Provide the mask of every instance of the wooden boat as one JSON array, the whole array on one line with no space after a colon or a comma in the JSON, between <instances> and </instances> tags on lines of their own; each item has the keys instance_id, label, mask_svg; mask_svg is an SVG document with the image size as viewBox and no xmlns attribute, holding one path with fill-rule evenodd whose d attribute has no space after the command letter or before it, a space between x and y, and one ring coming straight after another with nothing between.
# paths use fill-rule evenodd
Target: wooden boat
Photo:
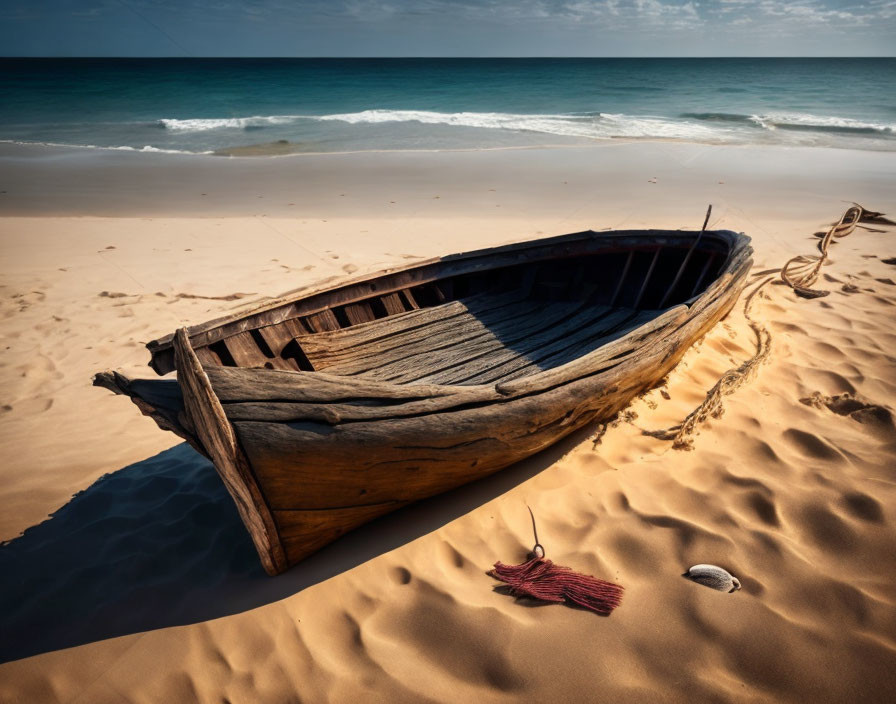
<instances>
[{"instance_id":1,"label":"wooden boat","mask_svg":"<svg viewBox=\"0 0 896 704\"><path fill-rule=\"evenodd\" d=\"M188 328L149 343L151 366L159 375L177 370L177 381L129 379L113 370L98 374L93 382L129 397L162 428L177 433L212 460L235 502L268 574L278 574L349 530L403 506L493 473L546 447L585 424L614 415L637 394L659 383L691 344L728 313L741 292L752 260L748 237L729 231L686 232L649 230L579 233L448 256L339 283L296 291L253 310Z\"/></svg>"}]
</instances>

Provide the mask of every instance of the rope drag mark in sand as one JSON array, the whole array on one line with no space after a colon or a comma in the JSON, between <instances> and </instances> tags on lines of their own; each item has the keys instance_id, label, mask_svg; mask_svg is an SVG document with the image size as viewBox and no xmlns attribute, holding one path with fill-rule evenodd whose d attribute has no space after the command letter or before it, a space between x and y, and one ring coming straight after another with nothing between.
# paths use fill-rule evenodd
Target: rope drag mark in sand
<instances>
[{"instance_id":1,"label":"rope drag mark in sand","mask_svg":"<svg viewBox=\"0 0 896 704\"><path fill-rule=\"evenodd\" d=\"M642 434L660 439L673 441L673 449L693 450L693 438L699 425L709 417L718 418L724 414L723 397L733 393L753 377L759 366L769 359L771 351L771 334L761 322L751 316L753 302L764 287L775 280L776 276L768 276L752 288L745 298L744 316L755 336L756 353L736 368L727 370L707 394L705 400L679 424L663 430L643 430ZM826 233L819 244L820 256L799 255L789 260L781 270L766 270L759 274L772 274L780 272L781 279L799 295L806 298L816 298L826 296L831 292L809 288L817 279L822 266L828 258L828 248L833 240L848 236L862 223L872 223L886 225L896 225L879 212L870 211L854 203ZM872 232L884 232L885 230L863 227Z\"/></svg>"}]
</instances>

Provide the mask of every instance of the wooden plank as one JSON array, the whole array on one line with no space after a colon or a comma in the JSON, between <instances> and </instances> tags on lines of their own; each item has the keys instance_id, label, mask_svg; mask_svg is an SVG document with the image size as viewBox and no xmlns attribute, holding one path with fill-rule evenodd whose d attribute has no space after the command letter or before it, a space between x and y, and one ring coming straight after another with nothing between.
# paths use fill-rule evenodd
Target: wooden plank
<instances>
[{"instance_id":1,"label":"wooden plank","mask_svg":"<svg viewBox=\"0 0 896 704\"><path fill-rule=\"evenodd\" d=\"M531 303L523 303L502 309L500 316L478 318L473 316L465 316L404 334L395 335L388 342L388 347L346 350L351 356L326 368L332 372L347 375L364 374L373 378L405 383L463 363L467 360L504 346L525 336L535 334L554 324L554 320L568 313L570 307L578 309L582 304L542 304L538 315L533 315Z\"/></svg>"},{"instance_id":2,"label":"wooden plank","mask_svg":"<svg viewBox=\"0 0 896 704\"><path fill-rule=\"evenodd\" d=\"M272 575L280 573L287 568L288 564L275 524L248 462L237 443L233 428L229 422L191 345L185 328L181 328L173 339L179 383L183 392L185 412L189 417L198 439L208 453L237 507L239 513L252 538L265 570Z\"/></svg>"},{"instance_id":3,"label":"wooden plank","mask_svg":"<svg viewBox=\"0 0 896 704\"><path fill-rule=\"evenodd\" d=\"M273 514L281 536L287 559L291 563L297 562L337 539L347 532L376 518L403 507L408 502L386 502L382 503L343 508L308 510L275 510Z\"/></svg>"},{"instance_id":4,"label":"wooden plank","mask_svg":"<svg viewBox=\"0 0 896 704\"><path fill-rule=\"evenodd\" d=\"M287 358L275 357L266 359L264 363L261 365L263 368L290 371L299 371L299 365L293 358Z\"/></svg>"},{"instance_id":5,"label":"wooden plank","mask_svg":"<svg viewBox=\"0 0 896 704\"><path fill-rule=\"evenodd\" d=\"M246 332L224 339L224 344L238 366L243 367L262 367L267 358L261 351L250 333Z\"/></svg>"},{"instance_id":6,"label":"wooden plank","mask_svg":"<svg viewBox=\"0 0 896 704\"><path fill-rule=\"evenodd\" d=\"M329 334L325 342L316 336L300 337L298 341L317 368L322 369L337 365L352 365L363 359L371 359L374 365L407 355L408 350L422 344L430 349L445 343L447 333L449 342L456 343L460 336L481 334L485 328L503 321L514 319L528 314L529 306L517 302L515 298L503 298L491 307L480 301L478 306L468 309L459 301L377 321L377 325L368 325L361 335L353 335L350 328L339 334ZM370 367L363 363L359 372Z\"/></svg>"},{"instance_id":7,"label":"wooden plank","mask_svg":"<svg viewBox=\"0 0 896 704\"><path fill-rule=\"evenodd\" d=\"M448 379L467 376L466 370L481 360L485 366L491 366L491 359L510 350L512 355L525 354L541 345L568 334L608 313L609 308L596 306L581 302L570 303L554 302L538 304L537 312L532 310L534 304L528 303L521 306L522 315L486 326L484 333L472 339L433 350L414 347L395 363L375 365L366 372L365 376L401 383L420 381L427 383L454 383ZM450 330L444 334L448 340L453 338ZM337 368L343 374L342 367Z\"/></svg>"},{"instance_id":8,"label":"wooden plank","mask_svg":"<svg viewBox=\"0 0 896 704\"><path fill-rule=\"evenodd\" d=\"M515 378L557 366L562 362L554 360L559 355L573 349L579 352L578 356L582 356L620 335L615 332L624 328L635 316L631 309L618 309L603 317L597 316L589 323L565 328L557 333L541 336L532 341L531 347L509 347L475 365L466 365L453 375L441 375L438 383L465 384L487 384L510 378Z\"/></svg>"},{"instance_id":9,"label":"wooden plank","mask_svg":"<svg viewBox=\"0 0 896 704\"><path fill-rule=\"evenodd\" d=\"M521 291L507 294L482 293L463 299L427 308L411 310L393 315L384 319L356 325L340 330L320 333L304 338L299 338L299 342L313 355L327 355L346 348L356 348L364 344L374 344L397 333L421 327L441 320L468 313L479 316L498 311L504 306L517 303L524 297Z\"/></svg>"},{"instance_id":10,"label":"wooden plank","mask_svg":"<svg viewBox=\"0 0 896 704\"><path fill-rule=\"evenodd\" d=\"M506 364L471 379L470 383L501 383L529 376L552 369L585 357L617 339L622 338L656 316L654 311L646 312L639 315L632 311L622 314L613 320L614 325L604 329L597 327L547 346L531 359L514 360L513 364Z\"/></svg>"}]
</instances>

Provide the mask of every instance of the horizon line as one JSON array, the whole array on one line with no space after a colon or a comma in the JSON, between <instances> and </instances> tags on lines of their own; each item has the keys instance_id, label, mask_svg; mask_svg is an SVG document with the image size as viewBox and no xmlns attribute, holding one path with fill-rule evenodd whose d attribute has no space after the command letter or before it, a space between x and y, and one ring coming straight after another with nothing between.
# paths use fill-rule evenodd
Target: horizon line
<instances>
[{"instance_id":1,"label":"horizon line","mask_svg":"<svg viewBox=\"0 0 896 704\"><path fill-rule=\"evenodd\" d=\"M636 59L896 59L896 55L811 55L789 56L782 55L668 56L558 56L551 55L527 56L494 56L490 55L448 56L425 56L421 55L393 56L339 56L335 55L301 56L192 55L5 55L0 54L0 59L180 59L208 59L287 60L300 59L379 60L428 59L451 60L482 60L486 59L507 60L549 59L556 60L607 59L625 60Z\"/></svg>"}]
</instances>

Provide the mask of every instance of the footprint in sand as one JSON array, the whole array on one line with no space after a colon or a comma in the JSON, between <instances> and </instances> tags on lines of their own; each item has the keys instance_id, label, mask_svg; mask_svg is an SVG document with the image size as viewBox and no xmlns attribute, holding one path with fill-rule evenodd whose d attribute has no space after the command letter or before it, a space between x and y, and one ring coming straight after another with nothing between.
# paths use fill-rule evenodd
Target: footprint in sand
<instances>
[{"instance_id":1,"label":"footprint in sand","mask_svg":"<svg viewBox=\"0 0 896 704\"><path fill-rule=\"evenodd\" d=\"M891 412L883 406L862 401L849 392L831 396L824 395L816 391L811 396L799 399L802 404L820 409L825 408L840 416L844 416L869 427L869 429L888 434L896 433L896 429Z\"/></svg>"}]
</instances>

